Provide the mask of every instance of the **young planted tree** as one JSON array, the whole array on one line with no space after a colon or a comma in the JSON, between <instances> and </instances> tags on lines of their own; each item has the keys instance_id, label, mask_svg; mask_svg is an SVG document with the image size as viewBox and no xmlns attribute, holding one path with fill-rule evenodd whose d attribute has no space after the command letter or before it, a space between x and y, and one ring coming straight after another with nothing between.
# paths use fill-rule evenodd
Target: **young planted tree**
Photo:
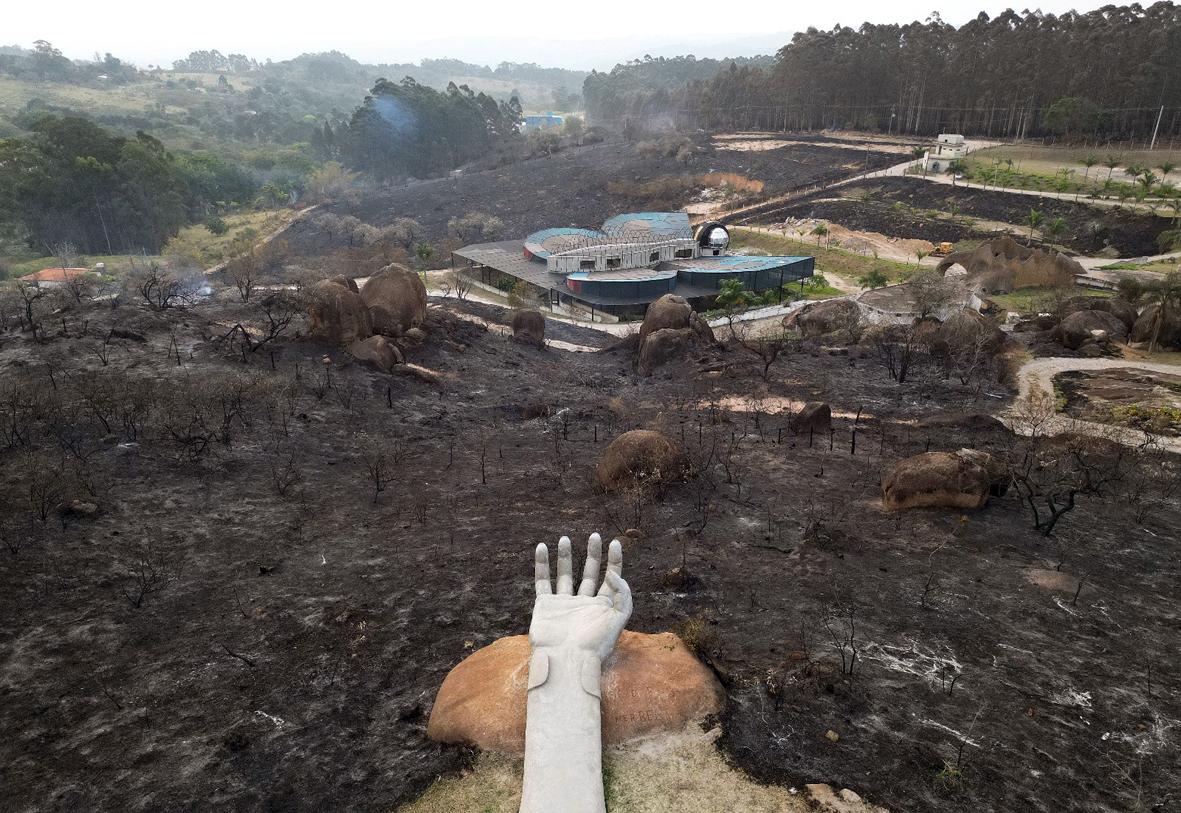
<instances>
[{"instance_id":1,"label":"young planted tree","mask_svg":"<svg viewBox=\"0 0 1181 813\"><path fill-rule=\"evenodd\" d=\"M883 271L876 267L865 274L857 278L857 282L862 288L875 289L887 286L889 283L889 278Z\"/></svg>"},{"instance_id":2,"label":"young planted tree","mask_svg":"<svg viewBox=\"0 0 1181 813\"><path fill-rule=\"evenodd\" d=\"M809 232L816 237L817 247L820 246L821 237L826 237L829 233L829 229L827 225L823 223L819 223Z\"/></svg>"},{"instance_id":3,"label":"young planted tree","mask_svg":"<svg viewBox=\"0 0 1181 813\"><path fill-rule=\"evenodd\" d=\"M1035 231L1044 220L1044 216L1042 212L1031 208L1027 220L1030 229L1029 236L1029 244L1032 244L1033 236Z\"/></svg>"},{"instance_id":4,"label":"young planted tree","mask_svg":"<svg viewBox=\"0 0 1181 813\"><path fill-rule=\"evenodd\" d=\"M1066 231L1067 224L1064 218L1057 217L1047 223L1043 230L1044 234L1048 235L1052 242L1056 240Z\"/></svg>"},{"instance_id":5,"label":"young planted tree","mask_svg":"<svg viewBox=\"0 0 1181 813\"><path fill-rule=\"evenodd\" d=\"M1120 156L1115 156L1108 154L1102 164L1108 168L1107 181L1111 181L1111 177L1114 169L1118 167L1122 160Z\"/></svg>"}]
</instances>

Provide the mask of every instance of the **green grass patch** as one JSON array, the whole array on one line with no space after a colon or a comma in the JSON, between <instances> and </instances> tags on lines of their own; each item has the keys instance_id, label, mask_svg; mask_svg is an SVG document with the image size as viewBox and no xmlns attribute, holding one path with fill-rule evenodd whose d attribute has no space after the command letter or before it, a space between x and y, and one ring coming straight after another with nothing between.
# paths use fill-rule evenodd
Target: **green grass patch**
<instances>
[{"instance_id":1,"label":"green grass patch","mask_svg":"<svg viewBox=\"0 0 1181 813\"><path fill-rule=\"evenodd\" d=\"M1009 293L987 296L1002 309L1009 312L1024 313L1032 313L1038 311L1043 304L1048 304L1047 298L1051 291L1044 287L1029 287L1017 289ZM1079 287L1074 294L1080 296L1105 297L1113 296L1113 292Z\"/></svg>"},{"instance_id":2,"label":"green grass patch","mask_svg":"<svg viewBox=\"0 0 1181 813\"><path fill-rule=\"evenodd\" d=\"M841 277L853 281L876 268L886 275L891 283L903 281L916 271L914 265L868 256L837 248L825 247L823 239L818 247L815 242L807 242L734 226L731 230L731 248L770 255L815 256L818 272ZM841 291L835 291L832 295L839 295Z\"/></svg>"},{"instance_id":3,"label":"green grass patch","mask_svg":"<svg viewBox=\"0 0 1181 813\"><path fill-rule=\"evenodd\" d=\"M161 262L169 257L178 256L204 267L213 266L233 254L232 245L238 240L252 237L260 238L280 227L292 214L288 209L245 212L223 216L228 229L223 235L215 235L202 224L187 225L166 245L163 254L150 256L121 254L79 256L76 261L78 267L91 267L100 262L104 263L108 273L117 276L129 271L133 265L154 261ZM8 278L15 278L59 265L57 257L43 256L7 261Z\"/></svg>"}]
</instances>

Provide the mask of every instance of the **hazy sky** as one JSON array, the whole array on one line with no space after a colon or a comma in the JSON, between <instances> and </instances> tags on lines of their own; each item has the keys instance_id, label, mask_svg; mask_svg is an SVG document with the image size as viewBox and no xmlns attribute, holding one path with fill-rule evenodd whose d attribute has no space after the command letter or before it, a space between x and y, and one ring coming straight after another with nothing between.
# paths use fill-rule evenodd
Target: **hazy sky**
<instances>
[{"instance_id":1,"label":"hazy sky","mask_svg":"<svg viewBox=\"0 0 1181 813\"><path fill-rule=\"evenodd\" d=\"M479 63L513 61L582 69L605 68L634 57L693 53L699 56L749 55L772 52L795 32L811 26L829 28L838 23L855 27L865 20L882 23L925 19L936 5L935 0L832 0L822 3L791 3L780 0L745 0L739 3L602 0L571 2L512 0L422 2L349 0L264 2L253 0L204 0L194 3L171 3L158 0L10 0L0 17L0 43L29 47L34 40L47 39L73 59L108 51L139 64L168 64L195 49L210 49L278 60L311 51L340 50L364 62L416 62L425 57L453 57ZM993 15L1012 5L1020 10L1027 5L974 0L944 0L937 8L945 21L959 25L983 10ZM1046 0L1035 5L1047 13L1097 8L1103 4Z\"/></svg>"}]
</instances>

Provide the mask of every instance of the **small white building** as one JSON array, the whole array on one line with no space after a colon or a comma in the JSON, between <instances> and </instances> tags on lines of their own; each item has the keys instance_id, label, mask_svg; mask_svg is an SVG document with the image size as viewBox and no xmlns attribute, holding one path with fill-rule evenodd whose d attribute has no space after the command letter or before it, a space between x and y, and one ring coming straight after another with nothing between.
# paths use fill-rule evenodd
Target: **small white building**
<instances>
[{"instance_id":1,"label":"small white building","mask_svg":"<svg viewBox=\"0 0 1181 813\"><path fill-rule=\"evenodd\" d=\"M963 134L938 134L936 142L924 155L924 170L930 172L945 172L952 161L963 158L968 154L966 144Z\"/></svg>"}]
</instances>

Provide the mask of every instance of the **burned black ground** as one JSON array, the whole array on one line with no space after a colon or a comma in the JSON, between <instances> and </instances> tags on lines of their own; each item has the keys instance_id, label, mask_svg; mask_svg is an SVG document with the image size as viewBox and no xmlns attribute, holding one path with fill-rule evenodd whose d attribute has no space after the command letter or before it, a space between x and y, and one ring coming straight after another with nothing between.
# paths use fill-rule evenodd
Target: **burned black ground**
<instances>
[{"instance_id":1,"label":"burned black ground","mask_svg":"<svg viewBox=\"0 0 1181 813\"><path fill-rule=\"evenodd\" d=\"M641 380L625 352L573 353L527 348L456 315L508 316L491 308L434 302L424 343L408 359L442 374L439 386L361 368L336 349L294 338L248 357L212 341L249 309L223 300L159 314L128 304L74 309L40 341L12 330L0 336L0 377L7 441L0 457L5 549L1 550L0 782L11 810L390 810L466 760L466 751L427 742L423 732L434 694L447 671L475 648L526 629L531 605L530 549L561 534L644 532L626 551L626 574L638 597L631 628L652 632L684 628L728 689L722 748L734 763L766 782L831 781L898 811L1081 810L1174 809L1181 797L1176 760L1181 689L1172 659L1178 648L1178 505L1161 503L1138 519L1112 499L1086 498L1051 540L1037 534L1011 496L969 514L932 510L885 514L878 502L880 473L902 455L970 446L1003 451L1015 442L1007 432L919 428L917 418L947 411L995 411L1012 393L1003 383L966 388L927 369L899 386L873 358L803 349L780 357L764 387L749 353L736 349ZM592 487L592 466L611 437L636 427L662 427L709 473L660 493L599 494ZM832 403L837 427L832 437L792 435L789 409L813 398ZM189 413L215 419L229 410L227 431L200 454L184 442ZM94 517L37 511L47 483L57 499L97 503ZM665 572L682 564L701 582L684 594L662 587ZM94 349L114 324L146 340L119 339L104 367ZM144 567L162 576L138 607L132 605ZM375 496L370 467L380 452L390 479ZM141 420L126 405L155 386ZM85 401L98 382L99 413Z\"/></svg>"},{"instance_id":2,"label":"burned black ground","mask_svg":"<svg viewBox=\"0 0 1181 813\"><path fill-rule=\"evenodd\" d=\"M1109 207L938 184L915 178L890 177L862 181L840 188L838 197L829 192L809 196L760 216L759 223L781 222L786 217L811 217L827 219L851 229L873 231L897 237L924 239L934 242L992 238L1000 232L976 225L974 219L1010 224L1025 234L1031 208L1043 213L1043 225L1061 216L1065 222L1065 230L1052 241L1076 253L1090 255L1107 252L1113 257L1144 256L1158 254L1157 234L1169 228L1169 218L1142 213L1127 207Z\"/></svg>"},{"instance_id":3,"label":"burned black ground","mask_svg":"<svg viewBox=\"0 0 1181 813\"><path fill-rule=\"evenodd\" d=\"M716 149L702 138L688 160L653 156L624 141L611 141L490 169L474 166L447 178L361 191L348 200L326 206L324 211L351 216L381 227L400 217L413 217L427 229L426 239L437 245L448 237L448 220L471 211L498 217L504 224L501 240L522 236L550 226L599 227L607 218L622 212L657 209L679 209L704 187L694 179L709 173L733 173L765 183L761 195L770 196L803 186L844 177L897 163L898 155L883 151L804 144L763 151L746 152ZM309 256L347 247L349 241L318 228L314 218L297 223L285 236L298 255Z\"/></svg>"}]
</instances>

